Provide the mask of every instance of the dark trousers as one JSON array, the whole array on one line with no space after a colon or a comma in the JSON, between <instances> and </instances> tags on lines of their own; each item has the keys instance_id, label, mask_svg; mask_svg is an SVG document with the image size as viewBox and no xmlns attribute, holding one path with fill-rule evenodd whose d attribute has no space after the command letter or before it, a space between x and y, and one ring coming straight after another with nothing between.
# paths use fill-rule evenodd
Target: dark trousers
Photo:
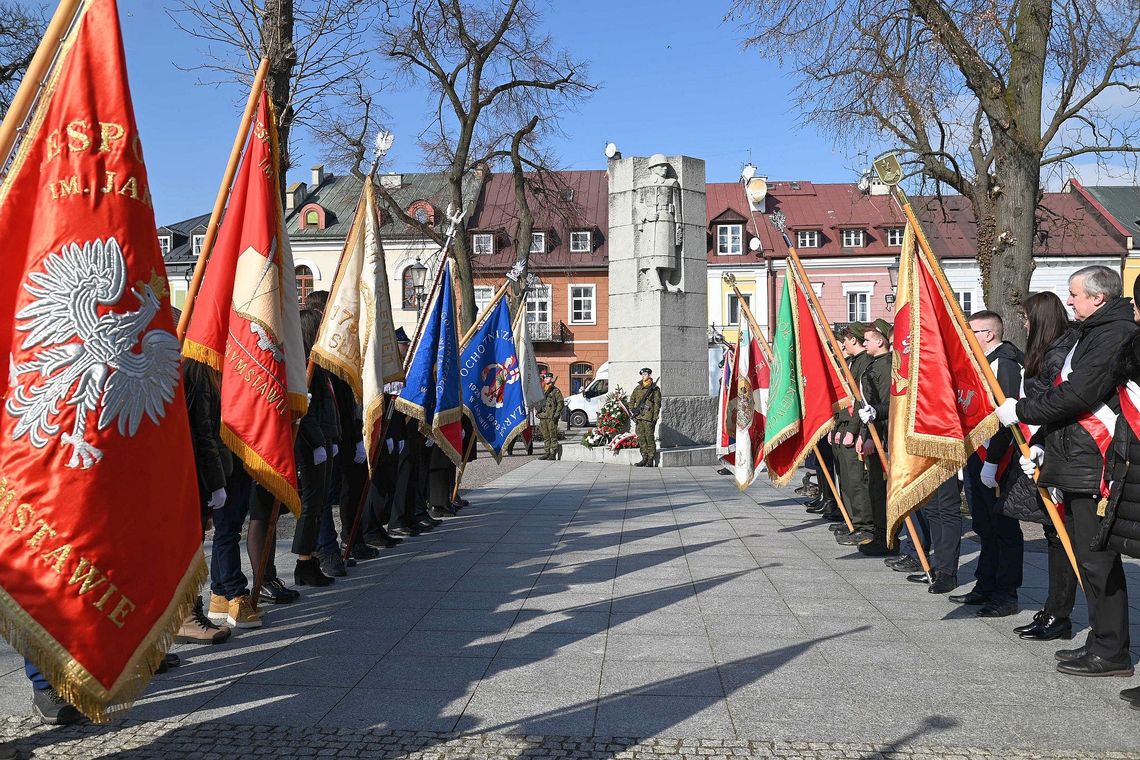
<instances>
[{"instance_id":1,"label":"dark trousers","mask_svg":"<svg viewBox=\"0 0 1140 760\"><path fill-rule=\"evenodd\" d=\"M457 467L438 445L431 449L429 464L429 470L427 503L432 507L445 508L450 506L452 493L457 475Z\"/></svg>"},{"instance_id":2,"label":"dark trousers","mask_svg":"<svg viewBox=\"0 0 1140 760\"><path fill-rule=\"evenodd\" d=\"M315 465L313 461L313 451L305 447L297 446L296 453L300 491L301 513L298 519L291 550L297 555L311 555L316 547L319 528L320 513L325 507L328 492L327 483L328 461Z\"/></svg>"},{"instance_id":3,"label":"dark trousers","mask_svg":"<svg viewBox=\"0 0 1140 760\"><path fill-rule=\"evenodd\" d=\"M325 505L320 514L318 522L318 534L316 550L319 554L336 554L340 552L335 521L333 514L333 505L339 503L341 490L341 472L338 461L344 452L340 451L338 446L337 456L333 457L331 447L327 447L326 451L328 455Z\"/></svg>"},{"instance_id":4,"label":"dark trousers","mask_svg":"<svg viewBox=\"0 0 1140 760\"><path fill-rule=\"evenodd\" d=\"M829 479L824 474L824 469L826 468L830 476L834 477L835 465L833 453L830 445L824 442L815 448L818 453L816 470L820 493L824 500L828 500L835 501L835 496L829 484Z\"/></svg>"},{"instance_id":5,"label":"dark trousers","mask_svg":"<svg viewBox=\"0 0 1140 760\"><path fill-rule=\"evenodd\" d=\"M870 501L874 535L876 540L885 542L886 538L887 520L886 510L887 504L887 482L880 458L876 455L868 455L865 460L867 473L868 492Z\"/></svg>"},{"instance_id":6,"label":"dark trousers","mask_svg":"<svg viewBox=\"0 0 1140 760\"><path fill-rule=\"evenodd\" d=\"M956 578L959 559L963 523L960 507L960 497L959 482L956 475L952 475L934 491L921 511L925 514L929 537L927 548L932 571L944 577Z\"/></svg>"},{"instance_id":7,"label":"dark trousers","mask_svg":"<svg viewBox=\"0 0 1140 760\"><path fill-rule=\"evenodd\" d=\"M408 528L415 522L416 505L418 501L421 446L409 441L398 454L389 528L399 527Z\"/></svg>"},{"instance_id":8,"label":"dark trousers","mask_svg":"<svg viewBox=\"0 0 1140 760\"><path fill-rule=\"evenodd\" d=\"M339 514L341 523L340 537L344 544L348 544L353 525L356 521L357 515L368 479L368 468L366 463L355 463L355 451L347 452L341 451ZM354 540L357 545L363 543L363 515Z\"/></svg>"},{"instance_id":9,"label":"dark trousers","mask_svg":"<svg viewBox=\"0 0 1140 760\"><path fill-rule=\"evenodd\" d=\"M250 508L252 480L240 463L236 464L226 483L226 500L223 507L213 510L214 535L210 561L210 581L211 593L231 599L248 594L248 579L242 571L240 549L241 532Z\"/></svg>"},{"instance_id":10,"label":"dark trousers","mask_svg":"<svg viewBox=\"0 0 1140 760\"><path fill-rule=\"evenodd\" d=\"M847 511L856 530L872 531L874 525L868 486L867 472L863 462L859 458L854 449L840 445L834 446L834 455L838 465L840 481L838 485Z\"/></svg>"},{"instance_id":11,"label":"dark trousers","mask_svg":"<svg viewBox=\"0 0 1140 760\"><path fill-rule=\"evenodd\" d=\"M1001 514L999 499L995 490L981 483L980 474L983 462L979 456L974 455L967 461L965 482L967 499L971 512L973 527L980 540L981 550L975 573L975 591L989 596L996 601L1009 601L1017 599L1017 591L1022 582L1024 541L1019 521Z\"/></svg>"},{"instance_id":12,"label":"dark trousers","mask_svg":"<svg viewBox=\"0 0 1140 760\"><path fill-rule=\"evenodd\" d=\"M1048 546L1048 577L1049 589L1044 608L1045 614L1063 618L1070 617L1076 600L1077 579L1057 532L1052 525L1047 523L1043 527ZM1070 516L1066 514L1066 526L1071 536L1073 532L1073 524Z\"/></svg>"},{"instance_id":13,"label":"dark trousers","mask_svg":"<svg viewBox=\"0 0 1140 760\"><path fill-rule=\"evenodd\" d=\"M1096 512L1097 496L1089 494L1065 494L1066 514L1071 515L1074 547L1081 573L1087 602L1091 629L1085 643L1092 653L1104 658L1120 661L1130 658L1129 616L1126 580L1119 553L1110 550L1093 551L1089 548L1100 523Z\"/></svg>"}]
</instances>

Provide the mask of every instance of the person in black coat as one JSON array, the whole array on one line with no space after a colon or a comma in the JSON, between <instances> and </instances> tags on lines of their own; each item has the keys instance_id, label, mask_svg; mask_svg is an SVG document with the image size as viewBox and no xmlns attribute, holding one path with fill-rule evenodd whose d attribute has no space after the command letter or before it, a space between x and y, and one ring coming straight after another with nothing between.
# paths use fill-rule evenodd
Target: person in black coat
<instances>
[{"instance_id":1,"label":"person in black coat","mask_svg":"<svg viewBox=\"0 0 1140 760\"><path fill-rule=\"evenodd\" d=\"M1121 358L1121 377L1127 384L1118 389L1121 407L1107 461L1107 472L1112 484L1110 497L1092 549L1097 551L1140 558L1140 333L1131 342ZM1120 697L1132 703L1134 709L1140 710L1140 686L1120 691Z\"/></svg>"},{"instance_id":2,"label":"person in black coat","mask_svg":"<svg viewBox=\"0 0 1140 760\"><path fill-rule=\"evenodd\" d=\"M1133 668L1129 651L1128 606L1125 578L1118 553L1093 551L1090 546L1099 526L1097 511L1105 480L1105 450L1097 442L1103 435L1105 419L1119 412L1117 356L1139 329L1133 320L1133 305L1123 297L1120 275L1105 266L1092 266L1080 269L1069 278L1069 304L1079 324L1078 341L1065 359L1059 383L1036 397L1005 401L996 412L1003 426L1024 423L1057 426L1057 433L1032 446L1030 459L1022 459L1021 465L1030 472L1035 464L1040 467L1039 485L1062 490L1066 513L1072 517L1074 546L1088 603L1091 630L1083 647L1056 652L1059 672L1083 676L1131 676Z\"/></svg>"},{"instance_id":3,"label":"person in black coat","mask_svg":"<svg viewBox=\"0 0 1140 760\"><path fill-rule=\"evenodd\" d=\"M1042 522L1048 548L1048 595L1043 608L1035 614L1031 623L1013 629L1022 639L1043 641L1072 638L1071 613L1075 603L1077 579L1057 532L1050 519L1044 515L1045 506L1042 502L1036 485L1018 467L1012 467L1002 484L1005 501L1004 512L1014 517L1020 511L1028 515L1027 519ZM1064 305L1056 294L1047 291L1033 294L1024 303L1025 314L1024 323L1028 334L1022 393L1024 398L1036 398L1047 392L1055 383L1061 372L1066 357L1078 340L1078 331L1070 321ZM1033 434L1032 440L1039 443L1060 432L1057 425L1042 427Z\"/></svg>"},{"instance_id":4,"label":"person in black coat","mask_svg":"<svg viewBox=\"0 0 1140 760\"><path fill-rule=\"evenodd\" d=\"M949 596L952 602L982 605L978 617L1002 617L1015 614L1018 610L1018 590L1022 582L1024 541L1019 521L1001 514L998 487L999 471L1003 462L1007 465L1013 438L1008 430L1000 429L987 443L983 451L971 456L966 463L964 485L973 525L981 546L975 573L976 582L974 588L965 594ZM970 316L969 323L1005 395L1015 399L1020 395L1021 371L1024 356L1018 348L1004 339L1004 326L1001 317L993 311L980 311Z\"/></svg>"}]
</instances>

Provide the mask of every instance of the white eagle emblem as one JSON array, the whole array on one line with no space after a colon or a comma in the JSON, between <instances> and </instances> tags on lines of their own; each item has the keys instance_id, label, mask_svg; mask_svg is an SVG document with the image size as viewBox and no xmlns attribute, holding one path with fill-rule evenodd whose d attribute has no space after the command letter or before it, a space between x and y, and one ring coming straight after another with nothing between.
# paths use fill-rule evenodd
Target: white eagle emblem
<instances>
[{"instance_id":1,"label":"white eagle emblem","mask_svg":"<svg viewBox=\"0 0 1140 760\"><path fill-rule=\"evenodd\" d=\"M126 290L127 266L118 242L112 237L102 240L65 244L59 253L49 253L40 271L30 273L24 287L34 300L16 314L18 331L28 334L21 347L26 350L39 348L31 361L18 365L10 357L10 386L13 392L4 409L16 419L13 441L25 436L34 447L44 449L53 437L74 448L67 467L87 469L103 459L103 453L85 438L88 414L99 409L98 430L104 430L116 421L120 435L134 436L144 414L158 425L174 395L180 374L180 348L178 339L167 330L146 330L162 304L155 290L163 291L164 283L155 276L131 290L141 307L134 312L100 311L100 307L116 307ZM76 407L73 431L60 435L61 404Z\"/></svg>"}]
</instances>

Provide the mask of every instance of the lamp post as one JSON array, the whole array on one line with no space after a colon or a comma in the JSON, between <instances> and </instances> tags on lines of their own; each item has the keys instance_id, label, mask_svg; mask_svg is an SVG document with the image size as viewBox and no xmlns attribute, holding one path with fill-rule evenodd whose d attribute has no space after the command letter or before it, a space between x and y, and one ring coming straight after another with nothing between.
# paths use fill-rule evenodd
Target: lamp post
<instances>
[{"instance_id":1,"label":"lamp post","mask_svg":"<svg viewBox=\"0 0 1140 760\"><path fill-rule=\"evenodd\" d=\"M884 296L888 312L893 311L896 298L896 292L899 270L899 262L897 259L891 264L887 266L887 271L891 287L891 291Z\"/></svg>"},{"instance_id":2,"label":"lamp post","mask_svg":"<svg viewBox=\"0 0 1140 760\"><path fill-rule=\"evenodd\" d=\"M427 267L423 265L417 257L410 268L412 283L417 315L418 318L422 310L426 276L428 271Z\"/></svg>"}]
</instances>

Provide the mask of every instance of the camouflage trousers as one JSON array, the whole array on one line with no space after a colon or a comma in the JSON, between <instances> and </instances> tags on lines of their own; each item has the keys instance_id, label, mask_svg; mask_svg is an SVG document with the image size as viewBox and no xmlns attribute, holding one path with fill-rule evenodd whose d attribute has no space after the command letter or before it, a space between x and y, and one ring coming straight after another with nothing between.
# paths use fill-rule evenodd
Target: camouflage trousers
<instances>
[{"instance_id":1,"label":"camouflage trousers","mask_svg":"<svg viewBox=\"0 0 1140 760\"><path fill-rule=\"evenodd\" d=\"M539 419L539 428L543 441L545 454L554 455L557 453L558 443L558 421L555 419Z\"/></svg>"},{"instance_id":2,"label":"camouflage trousers","mask_svg":"<svg viewBox=\"0 0 1140 760\"><path fill-rule=\"evenodd\" d=\"M654 434L655 423L650 421L636 420L635 432L640 450L644 459L651 461L655 459L657 449Z\"/></svg>"}]
</instances>

